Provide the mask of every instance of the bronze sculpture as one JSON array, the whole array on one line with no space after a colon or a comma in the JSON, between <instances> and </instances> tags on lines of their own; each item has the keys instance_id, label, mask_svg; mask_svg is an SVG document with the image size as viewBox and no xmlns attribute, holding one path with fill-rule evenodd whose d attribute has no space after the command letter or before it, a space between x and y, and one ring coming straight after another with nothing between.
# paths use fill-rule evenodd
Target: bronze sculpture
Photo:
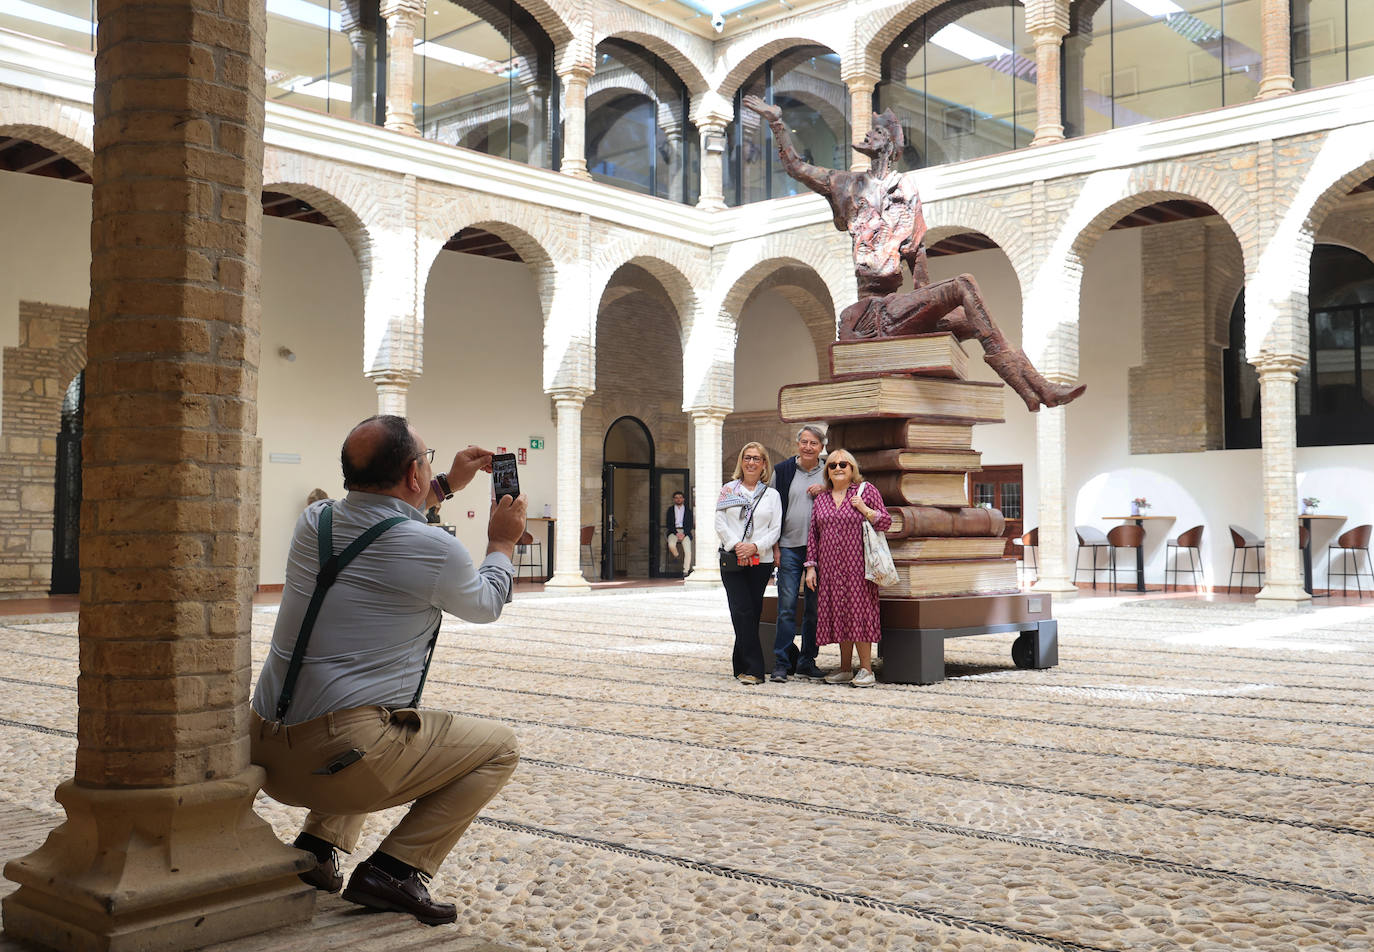
<instances>
[{"instance_id":1,"label":"bronze sculpture","mask_svg":"<svg viewBox=\"0 0 1374 952\"><path fill-rule=\"evenodd\" d=\"M903 131L891 109L874 116L873 127L854 150L871 158L871 167L864 173L825 169L805 163L797 153L782 122L780 108L753 96L745 96L742 103L769 123L784 167L790 176L827 199L833 211L835 228L851 234L859 300L840 313L838 339L847 340L947 331L961 341L976 339L982 345L986 362L1020 396L1031 411L1066 404L1081 395L1086 387L1055 384L1044 378L1021 350L1011 347L989 315L973 276L965 274L931 285L926 265L926 250L922 241L926 228L913 176L895 171L893 159L903 148ZM902 292L903 262L913 275L914 290Z\"/></svg>"}]
</instances>

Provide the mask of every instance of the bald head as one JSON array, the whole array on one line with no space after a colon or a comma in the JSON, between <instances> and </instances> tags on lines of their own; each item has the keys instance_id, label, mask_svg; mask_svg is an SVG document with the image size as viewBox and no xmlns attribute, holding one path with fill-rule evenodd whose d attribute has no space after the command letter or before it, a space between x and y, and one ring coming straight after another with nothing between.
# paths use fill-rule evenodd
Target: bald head
<instances>
[{"instance_id":1,"label":"bald head","mask_svg":"<svg viewBox=\"0 0 1374 952\"><path fill-rule=\"evenodd\" d=\"M378 415L363 421L353 428L345 440L341 452L341 462L345 489L385 493L395 488L405 479L409 466L421 452L419 441L405 418L392 415Z\"/></svg>"}]
</instances>

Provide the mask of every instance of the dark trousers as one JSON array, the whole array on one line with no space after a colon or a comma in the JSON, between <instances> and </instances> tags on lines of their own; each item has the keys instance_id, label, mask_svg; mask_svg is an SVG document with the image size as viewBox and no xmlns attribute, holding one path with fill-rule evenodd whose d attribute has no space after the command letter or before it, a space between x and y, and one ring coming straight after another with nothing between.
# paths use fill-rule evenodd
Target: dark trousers
<instances>
[{"instance_id":1,"label":"dark trousers","mask_svg":"<svg viewBox=\"0 0 1374 952\"><path fill-rule=\"evenodd\" d=\"M721 577L725 589L735 636L732 660L734 675L749 674L762 678L765 674L763 653L759 638L759 627L765 589L773 569L772 563L763 563L735 572L722 572Z\"/></svg>"}]
</instances>

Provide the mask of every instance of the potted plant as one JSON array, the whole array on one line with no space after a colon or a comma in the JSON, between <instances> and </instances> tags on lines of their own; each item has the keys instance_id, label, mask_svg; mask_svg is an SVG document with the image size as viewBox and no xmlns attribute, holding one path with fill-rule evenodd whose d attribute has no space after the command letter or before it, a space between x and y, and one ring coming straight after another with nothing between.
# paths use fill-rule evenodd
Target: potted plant
<instances>
[{"instance_id":1,"label":"potted plant","mask_svg":"<svg viewBox=\"0 0 1374 952\"><path fill-rule=\"evenodd\" d=\"M1142 515L1144 511L1150 508L1150 504L1145 497L1137 497L1131 501L1131 516L1137 516Z\"/></svg>"},{"instance_id":2,"label":"potted plant","mask_svg":"<svg viewBox=\"0 0 1374 952\"><path fill-rule=\"evenodd\" d=\"M1302 514L1316 513L1320 500L1317 496L1302 497Z\"/></svg>"}]
</instances>

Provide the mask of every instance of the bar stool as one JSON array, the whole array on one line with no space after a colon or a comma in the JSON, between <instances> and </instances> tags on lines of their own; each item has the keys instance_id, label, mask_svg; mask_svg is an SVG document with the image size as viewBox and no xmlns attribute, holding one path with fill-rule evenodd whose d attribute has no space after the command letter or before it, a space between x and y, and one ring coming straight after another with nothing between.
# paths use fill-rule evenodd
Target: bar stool
<instances>
[{"instance_id":1,"label":"bar stool","mask_svg":"<svg viewBox=\"0 0 1374 952\"><path fill-rule=\"evenodd\" d=\"M592 546L595 530L595 524L582 526L580 532L580 562L585 565L588 570L595 571L595 563Z\"/></svg>"},{"instance_id":2,"label":"bar stool","mask_svg":"<svg viewBox=\"0 0 1374 952\"><path fill-rule=\"evenodd\" d=\"M1087 548L1091 549L1092 563L1092 588L1096 590L1096 574L1099 569L1097 563L1097 551L1101 548L1109 548L1108 536L1095 527L1083 525L1075 527L1078 543L1078 549L1076 555L1074 582L1077 583L1080 567L1082 549Z\"/></svg>"},{"instance_id":3,"label":"bar stool","mask_svg":"<svg viewBox=\"0 0 1374 952\"><path fill-rule=\"evenodd\" d=\"M1143 545L1145 538L1145 531L1143 527L1132 523L1117 526L1111 529L1106 535L1109 546L1109 565L1111 581L1110 585L1113 592L1118 591L1117 576L1117 549L1138 549ZM1142 581L1138 577L1137 586Z\"/></svg>"},{"instance_id":4,"label":"bar stool","mask_svg":"<svg viewBox=\"0 0 1374 952\"><path fill-rule=\"evenodd\" d=\"M516 550L516 579L520 578L526 568L533 569L530 577L534 579L543 577L542 543L534 539L530 532L525 531L517 541Z\"/></svg>"},{"instance_id":5,"label":"bar stool","mask_svg":"<svg viewBox=\"0 0 1374 952\"><path fill-rule=\"evenodd\" d=\"M1023 571L1027 570L1035 572L1035 576L1030 577L1032 582L1038 575L1038 569L1037 550L1039 545L1038 536L1038 527L1031 529L1022 535L1019 540L1022 548L1022 563Z\"/></svg>"},{"instance_id":6,"label":"bar stool","mask_svg":"<svg viewBox=\"0 0 1374 952\"><path fill-rule=\"evenodd\" d=\"M1190 550L1190 571L1194 588L1199 590L1198 575L1201 562L1200 547L1204 532L1204 525L1198 525L1169 540L1166 544L1166 560L1165 587L1168 591L1170 569L1172 569L1174 580L1174 590L1178 591L1178 579L1180 571L1178 564L1181 549Z\"/></svg>"},{"instance_id":7,"label":"bar stool","mask_svg":"<svg viewBox=\"0 0 1374 952\"><path fill-rule=\"evenodd\" d=\"M1227 590L1229 594L1232 590L1232 582L1236 573L1236 558L1238 554L1241 559L1241 568L1242 588L1244 588L1244 580L1247 575L1256 575L1258 588L1263 586L1263 552L1265 545L1264 541L1245 528L1233 524L1228 526L1233 544L1233 556ZM1246 570L1250 549L1256 552L1256 570L1252 572Z\"/></svg>"},{"instance_id":8,"label":"bar stool","mask_svg":"<svg viewBox=\"0 0 1374 952\"><path fill-rule=\"evenodd\" d=\"M1371 591L1374 591L1374 565L1370 556L1370 541L1374 526L1367 524L1353 528L1342 534L1328 549L1328 591L1332 586L1332 580L1336 577L1342 577L1342 595L1348 592L1346 579L1352 576L1356 578L1358 595L1362 598L1363 594L1361 579L1362 574L1359 570L1359 554L1363 552L1370 571ZM1341 550L1341 563L1342 571L1338 573L1332 571L1331 565L1336 550ZM1354 573L1345 571L1347 559L1354 559Z\"/></svg>"}]
</instances>

